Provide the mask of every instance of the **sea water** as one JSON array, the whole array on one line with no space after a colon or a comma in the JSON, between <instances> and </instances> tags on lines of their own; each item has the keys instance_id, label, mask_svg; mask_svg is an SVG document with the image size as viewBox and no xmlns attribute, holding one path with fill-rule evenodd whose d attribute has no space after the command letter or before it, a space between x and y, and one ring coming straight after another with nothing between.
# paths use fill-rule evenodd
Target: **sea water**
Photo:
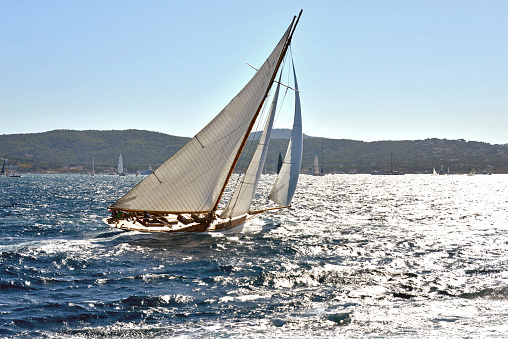
<instances>
[{"instance_id":1,"label":"sea water","mask_svg":"<svg viewBox=\"0 0 508 339\"><path fill-rule=\"evenodd\" d=\"M123 231L111 228L100 220L108 215L107 207L142 178L133 176L25 175L19 178L0 177L0 337L152 338L157 337L199 338L217 337L280 338L390 337L401 338L439 337L482 337L499 338L508 336L508 175L444 176L420 175L390 176L351 175L302 176L291 209L268 212L246 224L223 232L187 234L154 234ZM263 207L274 175L264 175L253 208Z\"/></svg>"}]
</instances>

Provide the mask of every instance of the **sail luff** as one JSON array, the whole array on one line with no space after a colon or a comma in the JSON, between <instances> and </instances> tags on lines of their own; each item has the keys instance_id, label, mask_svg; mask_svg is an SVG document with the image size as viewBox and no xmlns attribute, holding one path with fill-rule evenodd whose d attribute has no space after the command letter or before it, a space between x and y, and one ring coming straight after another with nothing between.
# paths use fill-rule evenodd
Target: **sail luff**
<instances>
[{"instance_id":1,"label":"sail luff","mask_svg":"<svg viewBox=\"0 0 508 339\"><path fill-rule=\"evenodd\" d=\"M234 192L231 198L221 214L221 218L234 217L239 216L249 211L264 165L270 141L271 134L276 113L277 104L280 87L278 83L272 103L271 109L257 147L249 165L240 183Z\"/></svg>"}]
</instances>

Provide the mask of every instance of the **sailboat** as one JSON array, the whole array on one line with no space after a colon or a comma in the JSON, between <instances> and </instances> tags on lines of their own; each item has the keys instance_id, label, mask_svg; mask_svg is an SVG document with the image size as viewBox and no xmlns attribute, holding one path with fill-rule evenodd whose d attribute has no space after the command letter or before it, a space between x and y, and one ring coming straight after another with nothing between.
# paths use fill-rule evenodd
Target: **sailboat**
<instances>
[{"instance_id":1,"label":"sailboat","mask_svg":"<svg viewBox=\"0 0 508 339\"><path fill-rule=\"evenodd\" d=\"M435 175L433 176L438 175L435 169L435 167L433 167L433 170L432 175Z\"/></svg>"},{"instance_id":2,"label":"sailboat","mask_svg":"<svg viewBox=\"0 0 508 339\"><path fill-rule=\"evenodd\" d=\"M474 168L466 175L470 176L474 176L475 174L476 173Z\"/></svg>"},{"instance_id":3,"label":"sailboat","mask_svg":"<svg viewBox=\"0 0 508 339\"><path fill-rule=\"evenodd\" d=\"M294 19L268 58L248 83L226 106L223 110L175 154L132 189L110 206L112 216L103 220L114 227L122 229L152 232L205 232L225 229L241 224L265 211L290 207L291 201L296 189L302 159L303 141L300 100L295 69L293 63L295 103L293 129L288 147L281 169L269 194L269 199L279 206L255 210L251 210L252 201L263 169L275 117L280 86L290 87L275 80L283 64L295 30L302 12ZM260 116L272 87L276 87L271 106L261 137L246 171L237 185L224 209L219 209L219 205L256 121Z\"/></svg>"},{"instance_id":4,"label":"sailboat","mask_svg":"<svg viewBox=\"0 0 508 339\"><path fill-rule=\"evenodd\" d=\"M120 152L118 163L117 174L120 176L124 176L126 175L124 171L123 162L123 158L121 153Z\"/></svg>"},{"instance_id":5,"label":"sailboat","mask_svg":"<svg viewBox=\"0 0 508 339\"><path fill-rule=\"evenodd\" d=\"M404 175L404 173L400 172L394 170L393 163L393 152L391 152L390 157L390 171L388 172L384 172L383 175Z\"/></svg>"},{"instance_id":6,"label":"sailboat","mask_svg":"<svg viewBox=\"0 0 508 339\"><path fill-rule=\"evenodd\" d=\"M95 176L94 163L94 158L92 158L92 169L91 176Z\"/></svg>"},{"instance_id":7,"label":"sailboat","mask_svg":"<svg viewBox=\"0 0 508 339\"><path fill-rule=\"evenodd\" d=\"M153 168L152 170L151 165L149 165L147 170L140 171L139 174L144 175L148 175L152 173L153 172Z\"/></svg>"},{"instance_id":8,"label":"sailboat","mask_svg":"<svg viewBox=\"0 0 508 339\"><path fill-rule=\"evenodd\" d=\"M0 173L0 175L6 175L5 168L6 163L7 159L2 159L3 161L2 167Z\"/></svg>"},{"instance_id":9,"label":"sailboat","mask_svg":"<svg viewBox=\"0 0 508 339\"><path fill-rule=\"evenodd\" d=\"M316 154L314 159L313 166L313 174L314 176L318 176L322 173L320 173L319 164L318 154Z\"/></svg>"}]
</instances>

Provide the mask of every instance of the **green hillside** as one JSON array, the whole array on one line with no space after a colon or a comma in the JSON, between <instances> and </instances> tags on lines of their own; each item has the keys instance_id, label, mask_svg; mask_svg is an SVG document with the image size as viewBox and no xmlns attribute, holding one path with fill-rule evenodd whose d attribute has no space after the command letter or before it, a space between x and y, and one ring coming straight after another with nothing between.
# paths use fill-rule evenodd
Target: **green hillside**
<instances>
[{"instance_id":1,"label":"green hillside","mask_svg":"<svg viewBox=\"0 0 508 339\"><path fill-rule=\"evenodd\" d=\"M0 156L9 159L9 164L16 164L20 166L22 171L31 171L36 172L46 170L53 170L58 171L67 170L72 167L81 167L90 170L92 158L95 158L95 166L98 172L103 171L109 172L111 168L116 168L119 154L123 154L125 167L131 172L148 168L149 164L156 167L165 161L169 155L173 154L187 142L189 138L172 136L161 133L135 130L115 131L84 131L56 130L43 133L7 135L0 136Z\"/></svg>"},{"instance_id":2,"label":"green hillside","mask_svg":"<svg viewBox=\"0 0 508 339\"><path fill-rule=\"evenodd\" d=\"M109 172L116 168L119 154L123 153L124 167L131 173L146 169L150 165L155 169L185 144L190 138L172 136L162 133L136 130L114 131L86 131L57 130L49 132L26 134L0 135L0 156L9 159L9 165L17 166L20 172L40 172L45 171L68 172L83 172L90 171L92 158L95 158L96 172ZM354 170L360 173L367 173L374 169L390 169L390 154L393 154L393 165L396 170L408 173L419 171L431 171L434 166L438 170L442 165L446 171L449 167L451 173L468 173L473 167L479 170L488 169L495 173L508 173L508 147L504 145L494 145L486 143L461 140L432 139L408 141L381 141L373 142L305 137L302 170L309 170L317 153L322 162L325 172L349 172ZM284 154L289 139L272 139L265 167L266 171L274 171L279 153ZM237 169L248 164L246 160L254 149L248 142L245 153L240 160Z\"/></svg>"}]
</instances>

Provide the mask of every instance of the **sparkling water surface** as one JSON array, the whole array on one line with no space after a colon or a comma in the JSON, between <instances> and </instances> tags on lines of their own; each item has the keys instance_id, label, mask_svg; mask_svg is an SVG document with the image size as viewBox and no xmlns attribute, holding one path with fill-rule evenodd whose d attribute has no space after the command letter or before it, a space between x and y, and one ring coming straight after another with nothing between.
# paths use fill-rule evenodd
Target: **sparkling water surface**
<instances>
[{"instance_id":1,"label":"sparkling water surface","mask_svg":"<svg viewBox=\"0 0 508 339\"><path fill-rule=\"evenodd\" d=\"M508 175L445 176L415 175L396 176L332 175L317 177L302 175L291 209L266 213L246 224L223 232L188 234L152 234L121 231L104 224L101 219L108 215L107 207L141 179L134 176L26 175L20 178L0 178L0 337L85 338L116 337L131 338L177 337L182 338L234 337L269 338L399 337L403 338L442 337L454 338L477 337L502 338L508 335ZM275 176L264 174L254 208L262 207Z\"/></svg>"}]
</instances>

